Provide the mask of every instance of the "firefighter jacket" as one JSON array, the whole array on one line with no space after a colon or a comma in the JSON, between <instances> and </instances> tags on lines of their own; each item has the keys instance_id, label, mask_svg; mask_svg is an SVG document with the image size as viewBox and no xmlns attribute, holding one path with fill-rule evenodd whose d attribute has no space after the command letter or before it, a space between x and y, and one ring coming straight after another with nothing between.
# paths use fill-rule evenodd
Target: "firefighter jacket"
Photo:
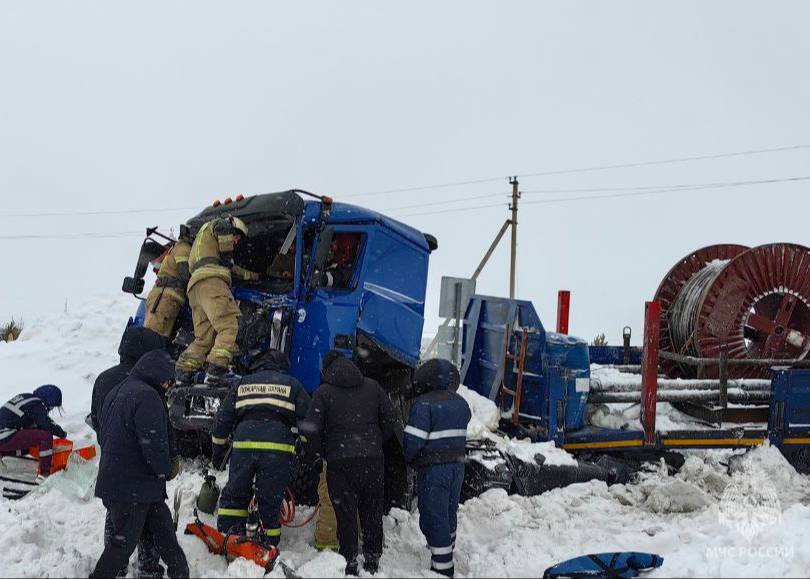
<instances>
[{"instance_id":1,"label":"firefighter jacket","mask_svg":"<svg viewBox=\"0 0 810 579\"><path fill-rule=\"evenodd\" d=\"M234 265L233 260L233 252L235 248L232 223L227 218L218 218L204 224L196 236L189 257L190 280L186 289L190 290L195 284L204 279L215 277L223 280L230 286L232 282L232 273L245 280L256 280L260 276L256 273Z\"/></svg>"},{"instance_id":2,"label":"firefighter jacket","mask_svg":"<svg viewBox=\"0 0 810 579\"><path fill-rule=\"evenodd\" d=\"M471 418L471 412L468 404L461 396L452 391L458 387L458 372L448 360L432 359L417 369L414 380L414 386L417 391L430 390L414 400L407 425L404 432L404 451L406 462L416 467L453 462L464 462L465 458L466 434L467 426Z\"/></svg>"},{"instance_id":3,"label":"firefighter jacket","mask_svg":"<svg viewBox=\"0 0 810 579\"><path fill-rule=\"evenodd\" d=\"M160 266L157 276L156 287L164 288L164 292L180 303L181 305L185 303L186 297L186 288L190 279L189 260L192 246L188 241L181 239L175 243L164 258Z\"/></svg>"},{"instance_id":4,"label":"firefighter jacket","mask_svg":"<svg viewBox=\"0 0 810 579\"><path fill-rule=\"evenodd\" d=\"M299 421L305 418L311 398L298 380L276 369L261 369L257 372L243 377L232 387L216 415L212 431L212 442L216 445L225 445L229 436L233 437L233 451L269 451L294 453Z\"/></svg>"}]
</instances>

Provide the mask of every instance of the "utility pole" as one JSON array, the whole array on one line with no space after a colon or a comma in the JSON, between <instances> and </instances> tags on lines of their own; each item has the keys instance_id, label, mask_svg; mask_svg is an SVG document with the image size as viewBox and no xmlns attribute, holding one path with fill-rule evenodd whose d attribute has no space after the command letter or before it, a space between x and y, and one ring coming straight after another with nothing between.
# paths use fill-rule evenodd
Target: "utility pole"
<instances>
[{"instance_id":1,"label":"utility pole","mask_svg":"<svg viewBox=\"0 0 810 579\"><path fill-rule=\"evenodd\" d=\"M514 299L515 295L516 279L516 264L517 242L517 228L518 222L517 218L518 206L518 200L520 196L518 188L519 183L516 175L509 180L512 187L512 201L510 206L511 214L511 256L510 279L510 299Z\"/></svg>"}]
</instances>

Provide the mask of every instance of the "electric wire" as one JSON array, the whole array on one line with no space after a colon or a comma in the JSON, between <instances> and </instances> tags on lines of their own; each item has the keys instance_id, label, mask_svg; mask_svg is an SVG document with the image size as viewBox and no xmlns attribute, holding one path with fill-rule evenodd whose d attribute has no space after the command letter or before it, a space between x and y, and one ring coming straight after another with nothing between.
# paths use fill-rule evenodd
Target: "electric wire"
<instances>
[{"instance_id":1,"label":"electric wire","mask_svg":"<svg viewBox=\"0 0 810 579\"><path fill-rule=\"evenodd\" d=\"M76 233L54 234L36 234L0 235L0 240L23 240L46 239L61 239L65 240L76 239L93 239L139 237L144 237L144 231L137 232L133 231L122 231L120 232L88 232Z\"/></svg>"},{"instance_id":2,"label":"electric wire","mask_svg":"<svg viewBox=\"0 0 810 579\"><path fill-rule=\"evenodd\" d=\"M145 213L159 213L173 211L187 211L199 209L199 206L190 206L187 207L151 208L112 210L93 210L71 211L49 212L11 213L0 213L0 217L28 218L31 217L60 217L73 216L96 215L142 214Z\"/></svg>"},{"instance_id":3,"label":"electric wire","mask_svg":"<svg viewBox=\"0 0 810 579\"><path fill-rule=\"evenodd\" d=\"M688 156L665 159L624 163L599 165L586 167L555 170L524 172L515 173L523 178L580 173L668 164L735 157L806 149L810 149L810 144L795 145L703 155ZM503 181L504 176L463 180L437 184L414 186L344 194L342 197L352 197L380 195L454 187L475 184Z\"/></svg>"},{"instance_id":4,"label":"electric wire","mask_svg":"<svg viewBox=\"0 0 810 579\"><path fill-rule=\"evenodd\" d=\"M797 176L799 177L778 178L758 180L738 181L703 184L687 186L683 185L672 186L672 188L635 191L636 190L620 193L612 193L601 195L593 195L536 200L522 201L520 206L544 204L562 203L572 201L583 201L616 198L659 195L669 193L689 192L710 189L717 189L794 182L810 180L810 176ZM505 203L499 203L465 208L452 208L435 211L431 211L407 214L394 214L395 217L412 217L446 213L451 212L470 211L505 205ZM625 188L616 188L620 190Z\"/></svg>"},{"instance_id":5,"label":"electric wire","mask_svg":"<svg viewBox=\"0 0 810 579\"><path fill-rule=\"evenodd\" d=\"M683 187L668 189L662 189L650 191L636 191L621 193L572 197L564 197L551 199L523 201L521 205L548 204L581 201L616 198L657 195L676 192L689 192L710 189L716 189L767 184L771 184L803 181L810 180L810 176L797 176L799 177L782 178L709 184L687 188Z\"/></svg>"},{"instance_id":6,"label":"electric wire","mask_svg":"<svg viewBox=\"0 0 810 579\"><path fill-rule=\"evenodd\" d=\"M656 160L555 170L515 173L524 179L533 177L590 172L617 169L725 158L795 150L810 149L810 145L805 144L704 155L689 156ZM198 206L184 206L186 207L125 209L119 210L91 210L69 211L1 213L0 217L15 218L55 217L109 215L139 214L176 211L198 210ZM503 181L504 176L479 179L471 179L435 184L357 193L349 193L339 196L346 198L427 190ZM491 194L455 199L460 202L475 199L494 197L499 194ZM575 190L528 190L523 193L549 193ZM396 210L426 206L426 204L388 208L387 210ZM430 205L437 205L454 202L455 200L431 202ZM593 191L611 189L605 188L594 188ZM662 189L668 186L654 186Z\"/></svg>"}]
</instances>

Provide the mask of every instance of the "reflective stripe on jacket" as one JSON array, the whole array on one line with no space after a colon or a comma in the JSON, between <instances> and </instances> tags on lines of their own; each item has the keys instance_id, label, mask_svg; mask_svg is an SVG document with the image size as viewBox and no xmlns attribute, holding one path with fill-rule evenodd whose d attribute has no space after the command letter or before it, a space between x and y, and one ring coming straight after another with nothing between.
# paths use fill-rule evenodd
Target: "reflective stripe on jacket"
<instances>
[{"instance_id":1,"label":"reflective stripe on jacket","mask_svg":"<svg viewBox=\"0 0 810 579\"><path fill-rule=\"evenodd\" d=\"M178 240L164 258L161 264L157 275L156 286L163 288L165 293L182 304L185 303L186 295L186 288L190 279L189 258L192 247L186 240Z\"/></svg>"},{"instance_id":2,"label":"reflective stripe on jacket","mask_svg":"<svg viewBox=\"0 0 810 579\"><path fill-rule=\"evenodd\" d=\"M217 444L225 444L229 436L233 436L233 451L262 451L293 452L297 431L297 423L305 417L310 403L310 397L298 380L282 372L273 370L264 370L244 377L232 387L216 415L212 431L212 443Z\"/></svg>"},{"instance_id":3,"label":"reflective stripe on jacket","mask_svg":"<svg viewBox=\"0 0 810 579\"><path fill-rule=\"evenodd\" d=\"M452 462L463 462L465 458L466 430L471 417L471 412L468 404L461 396L448 390L435 390L419 397L413 402L408 423L404 432L404 450L406 461L418 467L433 464Z\"/></svg>"},{"instance_id":4,"label":"reflective stripe on jacket","mask_svg":"<svg viewBox=\"0 0 810 579\"><path fill-rule=\"evenodd\" d=\"M8 438L19 430L24 429L38 429L47 431L56 436L62 438L66 436L66 432L49 417L48 410L42 400L30 393L22 393L14 397L0 408L0 437Z\"/></svg>"},{"instance_id":5,"label":"reflective stripe on jacket","mask_svg":"<svg viewBox=\"0 0 810 579\"><path fill-rule=\"evenodd\" d=\"M231 286L231 255L234 249L234 239L231 223L226 219L215 219L204 224L198 233L191 248L189 259L189 267L191 275L188 285L188 291L200 280L212 277L218 277Z\"/></svg>"}]
</instances>

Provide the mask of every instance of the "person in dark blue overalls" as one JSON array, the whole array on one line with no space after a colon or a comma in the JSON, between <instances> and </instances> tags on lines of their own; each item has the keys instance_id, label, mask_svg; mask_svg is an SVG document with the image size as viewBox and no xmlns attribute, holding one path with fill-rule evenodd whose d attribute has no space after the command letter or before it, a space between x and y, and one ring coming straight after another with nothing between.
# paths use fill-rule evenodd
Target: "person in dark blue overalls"
<instances>
[{"instance_id":1,"label":"person in dark blue overalls","mask_svg":"<svg viewBox=\"0 0 810 579\"><path fill-rule=\"evenodd\" d=\"M289 367L289 360L283 352L271 350L259 355L250 366L251 374L245 376L231 388L216 415L212 431L213 453L212 460L215 468L224 468L228 438L233 437L229 479L220 497L217 526L222 533L244 533L250 502L255 490L260 517L265 533L264 544L277 546L281 538L280 509L288 481L297 435L297 422L305 417L311 399L299 381L285 373Z\"/></svg>"},{"instance_id":2,"label":"person in dark blue overalls","mask_svg":"<svg viewBox=\"0 0 810 579\"><path fill-rule=\"evenodd\" d=\"M49 413L62 405L62 392L56 385L45 385L38 388L31 394L27 393L19 394L0 407L0 454L23 452L35 447L39 449L39 457L40 475L46 477L50 474L54 437L62 438L66 437L65 431L50 418Z\"/></svg>"},{"instance_id":3,"label":"person in dark blue overalls","mask_svg":"<svg viewBox=\"0 0 810 579\"><path fill-rule=\"evenodd\" d=\"M415 371L414 386L417 392L427 392L414 400L407 425L404 432L404 452L406 461L417 470L417 487L420 527L427 540L431 555L431 571L450 577L454 576L454 560L453 553L456 537L457 515L464 473L466 430L471 417L470 405L456 392L460 381L456 367L448 360L434 359L426 362Z\"/></svg>"}]
</instances>

